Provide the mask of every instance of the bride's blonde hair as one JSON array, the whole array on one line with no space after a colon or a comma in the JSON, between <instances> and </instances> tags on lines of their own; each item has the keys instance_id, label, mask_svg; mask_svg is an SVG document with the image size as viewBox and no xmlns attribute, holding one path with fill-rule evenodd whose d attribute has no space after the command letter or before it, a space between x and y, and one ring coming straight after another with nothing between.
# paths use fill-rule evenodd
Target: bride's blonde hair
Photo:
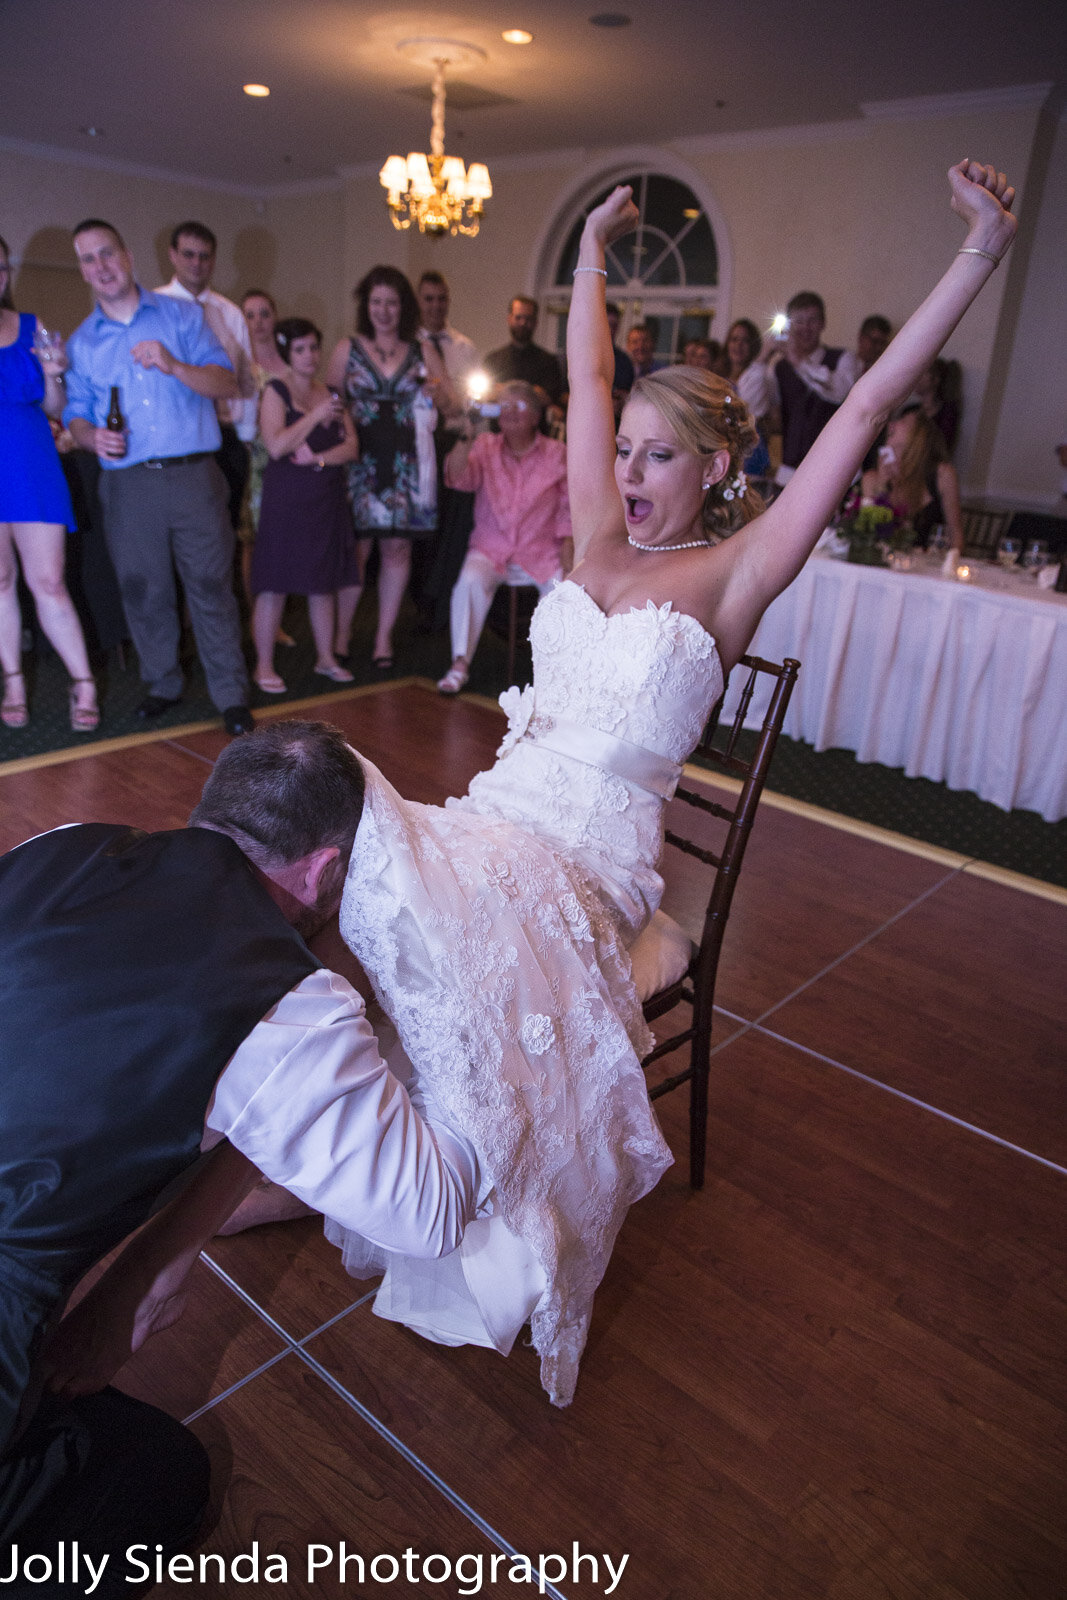
<instances>
[{"instance_id":1,"label":"bride's blonde hair","mask_svg":"<svg viewBox=\"0 0 1067 1600\"><path fill-rule=\"evenodd\" d=\"M705 498L702 520L707 531L720 535L738 530L764 510L762 498L749 486L739 493L735 485L744 461L760 441L748 409L732 385L707 371L676 365L637 380L629 397L644 399L654 406L683 450L702 457L727 449L731 462L723 479L712 485ZM724 492L734 488L733 498L726 500Z\"/></svg>"}]
</instances>

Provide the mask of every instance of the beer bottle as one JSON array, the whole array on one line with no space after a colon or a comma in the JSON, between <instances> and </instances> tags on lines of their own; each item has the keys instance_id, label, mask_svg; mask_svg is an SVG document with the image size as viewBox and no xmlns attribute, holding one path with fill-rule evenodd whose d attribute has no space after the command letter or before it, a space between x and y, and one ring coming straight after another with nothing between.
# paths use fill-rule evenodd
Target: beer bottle
<instances>
[{"instance_id":1,"label":"beer bottle","mask_svg":"<svg viewBox=\"0 0 1067 1600\"><path fill-rule=\"evenodd\" d=\"M126 429L126 422L121 409L119 386L111 386L110 393L109 407L105 421L107 429L115 432L124 433Z\"/></svg>"}]
</instances>

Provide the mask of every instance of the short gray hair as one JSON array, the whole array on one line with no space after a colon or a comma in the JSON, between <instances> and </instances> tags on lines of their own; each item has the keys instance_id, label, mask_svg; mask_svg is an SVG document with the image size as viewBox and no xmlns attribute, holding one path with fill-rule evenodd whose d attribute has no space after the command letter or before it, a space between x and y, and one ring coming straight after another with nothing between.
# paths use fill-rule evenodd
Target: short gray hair
<instances>
[{"instance_id":1,"label":"short gray hair","mask_svg":"<svg viewBox=\"0 0 1067 1600\"><path fill-rule=\"evenodd\" d=\"M208 827L229 835L256 864L264 868L293 864L319 849L335 846L346 863L363 810L364 778L361 764L340 730L323 722L285 720L265 723L228 745L219 757L190 818L190 825Z\"/></svg>"}]
</instances>

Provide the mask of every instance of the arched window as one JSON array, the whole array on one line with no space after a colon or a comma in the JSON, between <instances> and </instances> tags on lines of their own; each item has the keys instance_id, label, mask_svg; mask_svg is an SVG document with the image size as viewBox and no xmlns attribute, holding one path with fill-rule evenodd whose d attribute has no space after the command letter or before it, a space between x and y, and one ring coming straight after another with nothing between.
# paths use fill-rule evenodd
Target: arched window
<instances>
[{"instance_id":1,"label":"arched window","mask_svg":"<svg viewBox=\"0 0 1067 1600\"><path fill-rule=\"evenodd\" d=\"M719 253L711 223L698 197L684 181L660 172L646 170L621 175L589 195L573 221L543 289L546 312L557 316L557 347L563 348L567 314L582 230L588 213L603 201L618 183L630 184L642 218L637 230L616 242L606 255L608 298L619 304L622 313L619 341L633 324L645 323L653 334L659 361L678 360L688 339L711 337L719 298Z\"/></svg>"}]
</instances>

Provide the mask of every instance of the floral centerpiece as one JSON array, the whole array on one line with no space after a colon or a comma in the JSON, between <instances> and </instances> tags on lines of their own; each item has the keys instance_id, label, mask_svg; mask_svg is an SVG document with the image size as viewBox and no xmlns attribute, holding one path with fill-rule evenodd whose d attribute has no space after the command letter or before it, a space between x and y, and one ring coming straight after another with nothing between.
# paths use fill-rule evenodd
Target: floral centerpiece
<instances>
[{"instance_id":1,"label":"floral centerpiece","mask_svg":"<svg viewBox=\"0 0 1067 1600\"><path fill-rule=\"evenodd\" d=\"M848 559L851 563L879 566L891 566L890 554L910 550L915 541L915 532L910 522L900 516L890 504L861 495L857 489L852 489L845 500L835 524L837 535L848 542Z\"/></svg>"}]
</instances>

